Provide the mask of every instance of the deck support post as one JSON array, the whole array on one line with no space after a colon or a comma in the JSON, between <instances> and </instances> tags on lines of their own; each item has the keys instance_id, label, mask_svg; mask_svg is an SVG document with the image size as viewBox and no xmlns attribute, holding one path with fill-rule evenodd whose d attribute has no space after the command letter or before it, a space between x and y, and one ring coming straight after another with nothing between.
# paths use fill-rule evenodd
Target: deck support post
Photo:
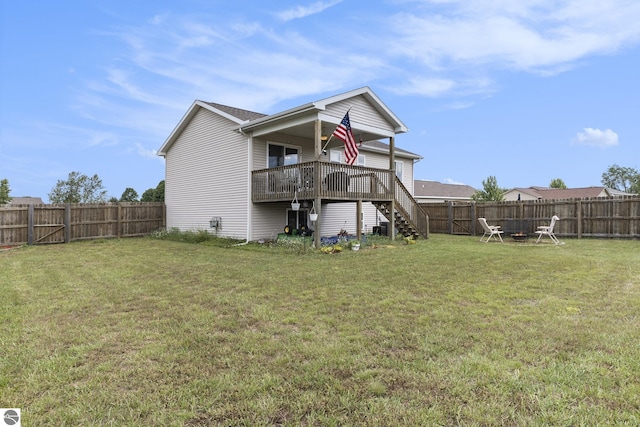
<instances>
[{"instance_id":1,"label":"deck support post","mask_svg":"<svg viewBox=\"0 0 640 427\"><path fill-rule=\"evenodd\" d=\"M314 201L314 205L315 211L318 215L317 219L314 225L314 245L317 250L321 247L321 229L322 213L321 198L317 197Z\"/></svg>"},{"instance_id":2,"label":"deck support post","mask_svg":"<svg viewBox=\"0 0 640 427\"><path fill-rule=\"evenodd\" d=\"M363 204L362 199L358 199L357 201L356 216L356 239L361 241L362 237L362 220Z\"/></svg>"},{"instance_id":3,"label":"deck support post","mask_svg":"<svg viewBox=\"0 0 640 427\"><path fill-rule=\"evenodd\" d=\"M390 206L391 210L390 215L389 229L387 231L389 236L392 240L395 236L395 209L396 191L395 178L396 174L395 167L395 139L392 135L389 139L389 164L390 178L391 202Z\"/></svg>"}]
</instances>

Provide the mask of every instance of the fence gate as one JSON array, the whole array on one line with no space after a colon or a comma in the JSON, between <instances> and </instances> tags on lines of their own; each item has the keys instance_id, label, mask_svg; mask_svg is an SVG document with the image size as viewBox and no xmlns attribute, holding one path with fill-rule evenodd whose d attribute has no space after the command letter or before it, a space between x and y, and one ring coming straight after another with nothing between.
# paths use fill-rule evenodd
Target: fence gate
<instances>
[{"instance_id":1,"label":"fence gate","mask_svg":"<svg viewBox=\"0 0 640 427\"><path fill-rule=\"evenodd\" d=\"M59 243L68 243L70 210L69 205L63 206L48 205L35 210L33 205L29 205L29 212L28 237L28 244Z\"/></svg>"}]
</instances>

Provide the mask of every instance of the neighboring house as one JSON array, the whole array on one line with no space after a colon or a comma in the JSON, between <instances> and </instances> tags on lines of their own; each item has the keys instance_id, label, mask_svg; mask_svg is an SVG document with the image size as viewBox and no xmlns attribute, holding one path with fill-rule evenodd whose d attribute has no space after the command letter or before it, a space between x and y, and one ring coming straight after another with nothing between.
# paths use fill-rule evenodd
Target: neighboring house
<instances>
[{"instance_id":1,"label":"neighboring house","mask_svg":"<svg viewBox=\"0 0 640 427\"><path fill-rule=\"evenodd\" d=\"M396 229L404 235L428 235L426 216L413 199L413 164L422 156L395 148L395 135L407 132L407 128L400 120L367 86L270 115L266 115L223 105L196 100L161 147L158 154L166 158L165 201L167 212L167 227L184 230L207 229L221 236L251 240L272 239L287 226L293 229L313 229L318 245L321 237L335 235L343 228L351 234L369 232L382 221L390 223L389 231ZM355 141L362 141L356 165L346 165L342 140L330 137L348 110ZM295 211L291 203L296 200L302 204L301 208ZM311 222L309 213L318 213L318 221Z\"/></svg>"},{"instance_id":2,"label":"neighboring house","mask_svg":"<svg viewBox=\"0 0 640 427\"><path fill-rule=\"evenodd\" d=\"M576 198L584 198L607 197L629 195L621 191L602 187L595 187L574 188L560 189L544 187L537 187L533 186L528 188L515 188L504 193L504 201L531 200L571 199Z\"/></svg>"},{"instance_id":3,"label":"neighboring house","mask_svg":"<svg viewBox=\"0 0 640 427\"><path fill-rule=\"evenodd\" d=\"M34 197L27 196L23 197L12 197L11 202L10 200L9 205L31 205L44 204L41 198L39 197Z\"/></svg>"},{"instance_id":4,"label":"neighboring house","mask_svg":"<svg viewBox=\"0 0 640 427\"><path fill-rule=\"evenodd\" d=\"M472 201L472 196L476 193L476 189L467 185L455 184L446 184L434 181L418 180L414 180L414 198L421 203L433 203L453 201Z\"/></svg>"}]
</instances>

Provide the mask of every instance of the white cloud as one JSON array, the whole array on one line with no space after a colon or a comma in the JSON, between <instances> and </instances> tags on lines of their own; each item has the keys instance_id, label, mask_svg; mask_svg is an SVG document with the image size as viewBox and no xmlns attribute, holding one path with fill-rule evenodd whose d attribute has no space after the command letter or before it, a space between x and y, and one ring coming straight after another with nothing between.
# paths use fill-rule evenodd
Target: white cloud
<instances>
[{"instance_id":1,"label":"white cloud","mask_svg":"<svg viewBox=\"0 0 640 427\"><path fill-rule=\"evenodd\" d=\"M165 132L169 125L160 127L161 120L134 122L144 118L143 110L153 117L152 108L174 111L178 118L194 99L210 100L266 113L276 104L282 101L370 85L403 95L448 99L440 108L463 109L475 104L480 98L492 95L500 88L496 75L508 68L551 74L571 68L575 62L595 54L607 52L640 39L640 6L625 0L610 0L602 5L577 7L574 0L524 0L517 2L502 0L419 0L421 7L414 7L417 0L398 1L390 15L376 8L359 9L358 21L367 25L353 25L355 17L334 14L331 29L318 38L315 29L327 29L325 16L310 17L342 2L338 0L320 0L278 12L274 23L273 15L237 14L232 19L211 15L194 16L171 13L155 16L144 24L114 31L104 35L118 37L125 45L116 59L103 65L104 73L101 80L92 80L78 98L78 109L93 120L140 128L142 123Z\"/></svg>"},{"instance_id":2,"label":"white cloud","mask_svg":"<svg viewBox=\"0 0 640 427\"><path fill-rule=\"evenodd\" d=\"M395 91L400 94L412 94L430 97L437 97L452 90L457 85L452 79L426 78L419 77L409 79L408 84L403 88L397 88Z\"/></svg>"},{"instance_id":3,"label":"white cloud","mask_svg":"<svg viewBox=\"0 0 640 427\"><path fill-rule=\"evenodd\" d=\"M438 70L444 67L467 67L471 64L549 73L554 70L561 71L566 69L567 65L588 55L610 53L629 43L637 42L640 37L640 28L637 24L640 14L640 3L621 0L598 2L597 6L586 6L574 0L557 1L545 0L535 0L512 2L488 0L460 0L448 2L447 10L425 8L425 13L419 14L414 11L400 12L391 18L391 28L396 37L391 42L396 53L420 61L428 68Z\"/></svg>"},{"instance_id":4,"label":"white cloud","mask_svg":"<svg viewBox=\"0 0 640 427\"><path fill-rule=\"evenodd\" d=\"M583 132L578 132L576 136L572 141L572 145L581 145L598 147L602 148L606 148L619 145L619 140L618 135L610 129L603 130L591 128L584 128Z\"/></svg>"},{"instance_id":5,"label":"white cloud","mask_svg":"<svg viewBox=\"0 0 640 427\"><path fill-rule=\"evenodd\" d=\"M314 14L319 13L333 6L342 2L342 0L332 0L327 2L323 1L319 1L307 6L298 6L294 8L279 12L277 15L281 20L285 21L289 21L295 19L303 18Z\"/></svg>"},{"instance_id":6,"label":"white cloud","mask_svg":"<svg viewBox=\"0 0 640 427\"><path fill-rule=\"evenodd\" d=\"M150 150L145 148L141 143L135 143L135 146L139 155L143 157L155 159L163 159L159 156L157 156L157 150L153 149Z\"/></svg>"},{"instance_id":7,"label":"white cloud","mask_svg":"<svg viewBox=\"0 0 640 427\"><path fill-rule=\"evenodd\" d=\"M443 183L447 184L460 185L466 185L465 183L457 181L451 178L445 178L443 181Z\"/></svg>"}]
</instances>

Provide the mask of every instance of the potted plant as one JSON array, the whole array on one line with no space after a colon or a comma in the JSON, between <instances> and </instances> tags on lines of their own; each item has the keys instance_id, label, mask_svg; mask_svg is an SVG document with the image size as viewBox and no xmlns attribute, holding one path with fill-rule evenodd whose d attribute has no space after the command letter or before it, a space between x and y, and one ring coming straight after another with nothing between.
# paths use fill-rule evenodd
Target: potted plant
<instances>
[{"instance_id":1,"label":"potted plant","mask_svg":"<svg viewBox=\"0 0 640 427\"><path fill-rule=\"evenodd\" d=\"M361 244L359 240L353 240L350 242L350 246L353 251L358 251L360 248Z\"/></svg>"}]
</instances>

